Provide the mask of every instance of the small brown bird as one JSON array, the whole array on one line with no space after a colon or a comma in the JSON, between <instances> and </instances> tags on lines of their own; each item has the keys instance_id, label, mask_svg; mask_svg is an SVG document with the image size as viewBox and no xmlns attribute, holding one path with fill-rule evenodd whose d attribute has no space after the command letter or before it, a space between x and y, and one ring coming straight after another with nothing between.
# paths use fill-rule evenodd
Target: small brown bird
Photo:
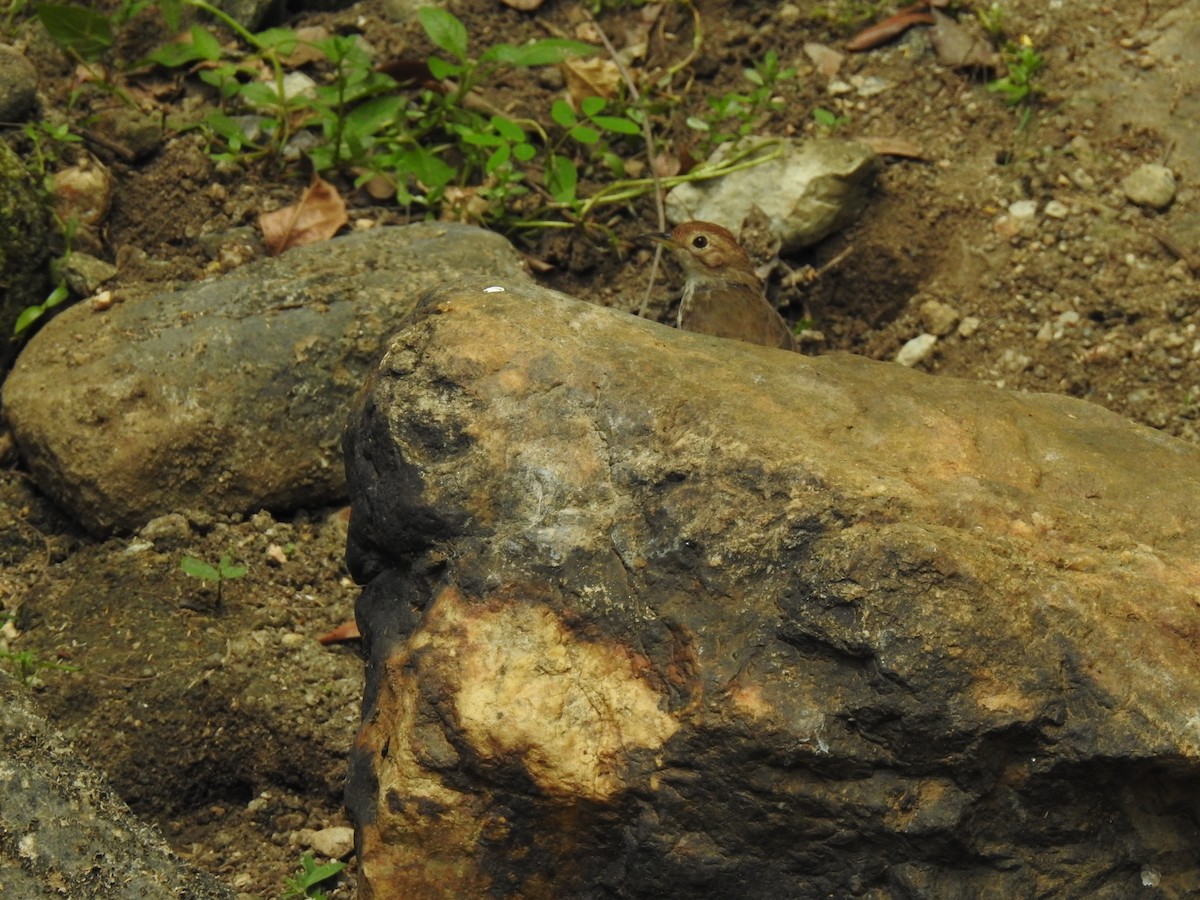
<instances>
[{"instance_id":1,"label":"small brown bird","mask_svg":"<svg viewBox=\"0 0 1200 900\"><path fill-rule=\"evenodd\" d=\"M681 329L794 351L798 349L796 339L785 321L766 299L762 282L756 274L751 259L728 230L716 224L700 221L688 221L677 226L672 232L646 235L674 250L687 275L678 314L677 326Z\"/></svg>"}]
</instances>

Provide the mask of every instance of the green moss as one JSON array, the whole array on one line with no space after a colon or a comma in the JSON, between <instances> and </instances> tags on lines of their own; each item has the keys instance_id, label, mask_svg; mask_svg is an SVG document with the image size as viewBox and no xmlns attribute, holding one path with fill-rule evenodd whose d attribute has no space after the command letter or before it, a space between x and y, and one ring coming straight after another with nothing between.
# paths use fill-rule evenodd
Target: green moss
<instances>
[{"instance_id":1,"label":"green moss","mask_svg":"<svg viewBox=\"0 0 1200 900\"><path fill-rule=\"evenodd\" d=\"M0 368L6 369L15 355L15 345L10 338L17 316L25 307L42 303L48 292L48 266L52 221L47 197L20 159L7 143L0 141Z\"/></svg>"}]
</instances>

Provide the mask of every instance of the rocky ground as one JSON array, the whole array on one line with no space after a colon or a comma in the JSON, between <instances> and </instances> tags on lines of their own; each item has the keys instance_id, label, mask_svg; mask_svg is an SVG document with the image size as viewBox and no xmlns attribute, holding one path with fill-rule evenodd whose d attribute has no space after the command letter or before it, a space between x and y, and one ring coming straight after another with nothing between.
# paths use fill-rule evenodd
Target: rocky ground
<instances>
[{"instance_id":1,"label":"rocky ground","mask_svg":"<svg viewBox=\"0 0 1200 900\"><path fill-rule=\"evenodd\" d=\"M1046 57L1028 122L985 87L986 75L940 64L925 29L842 61L836 73L819 72L810 42L837 49L869 19L867 3L823 4L703 4L665 8L643 66L661 70L686 56L698 20L703 42L654 121L660 142L678 156L694 136L683 120L706 109L706 98L747 88L741 71L772 49L799 77L778 84L781 109L761 119L759 132L902 139L912 150L889 158L870 205L859 223L788 263L822 265L850 254L805 289L770 288L788 317L812 322L809 353L845 350L889 360L920 335L934 335L908 348L919 368L1023 390L1071 393L1190 442L1197 440L1200 411L1200 217L1196 189L1200 149L1188 136L1200 111L1199 2L1003 3L1005 30ZM315 638L351 616L356 590L344 570L344 513L329 509L237 521L161 518L140 534L99 542L88 538L40 495L10 448L1 494L4 626L0 644L15 669L22 663L42 706L141 814L159 824L177 851L226 880L245 896L279 896L304 851L322 857L343 852L324 843L347 824L339 802L345 754L355 731L362 669L354 644L319 645ZM295 201L308 179L298 166L278 163L217 165L195 132L168 132L146 158L131 162L88 144L114 175L110 213L89 237L91 253L118 266L108 290L142 292L228 270L265 252L253 227L258 214ZM549 286L633 312L641 305L651 255L637 235L657 228L653 200L646 196L571 231L522 231L515 236ZM86 84L33 20L16 18L6 39L24 48L38 70L43 119L86 124L112 97ZM587 25L577 4L549 2L532 14L484 1L458 6L474 46L575 32ZM339 12L295 13L285 22L366 34L380 54L427 53L421 30L384 0L366 0ZM490 86L498 104L544 111L557 90L554 79L526 73ZM406 211L343 185L352 221L363 224L406 222ZM216 588L181 571L183 554L214 562L226 553L248 573ZM1169 204L1141 196L1127 179L1147 164L1171 169L1177 184ZM206 101L194 80L181 79L169 90L139 96L170 114ZM162 28L135 18L114 51L131 58L147 51ZM615 3L597 18L618 45L643 11ZM650 315L668 316L674 273L653 290ZM331 897L353 896L353 863ZM813 118L817 107L839 117L832 127ZM60 165L79 151L67 145Z\"/></svg>"}]
</instances>

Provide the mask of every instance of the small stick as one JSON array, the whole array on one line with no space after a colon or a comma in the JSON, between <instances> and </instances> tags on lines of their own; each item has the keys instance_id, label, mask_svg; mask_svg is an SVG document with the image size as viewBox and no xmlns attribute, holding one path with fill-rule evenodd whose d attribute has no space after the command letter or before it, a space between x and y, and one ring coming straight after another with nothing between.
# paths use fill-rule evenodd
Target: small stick
<instances>
[{"instance_id":1,"label":"small stick","mask_svg":"<svg viewBox=\"0 0 1200 900\"><path fill-rule=\"evenodd\" d=\"M654 186L654 196L659 232L666 231L665 209L661 179L654 165L655 145L648 118L643 107L643 112L641 125L648 156L648 163ZM606 34L590 11L584 8L583 13L597 33L613 61L635 104L641 106L641 96L627 68L620 59L613 45ZM656 243L649 280L638 313L639 317L645 317L648 307L662 252L662 246Z\"/></svg>"}]
</instances>

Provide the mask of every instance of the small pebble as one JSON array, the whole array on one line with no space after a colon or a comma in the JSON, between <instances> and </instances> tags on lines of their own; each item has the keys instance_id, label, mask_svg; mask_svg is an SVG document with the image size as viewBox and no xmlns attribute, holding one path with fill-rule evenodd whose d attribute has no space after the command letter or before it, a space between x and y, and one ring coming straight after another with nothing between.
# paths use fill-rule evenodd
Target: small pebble
<instances>
[{"instance_id":1,"label":"small pebble","mask_svg":"<svg viewBox=\"0 0 1200 900\"><path fill-rule=\"evenodd\" d=\"M151 542L173 544L189 540L192 536L192 531L189 521L183 514L172 513L160 516L150 520L139 532L140 537Z\"/></svg>"},{"instance_id":2,"label":"small pebble","mask_svg":"<svg viewBox=\"0 0 1200 900\"><path fill-rule=\"evenodd\" d=\"M1033 200L1022 200L1011 203L1007 209L1009 215L1016 220L1021 221L1031 221L1036 218L1037 212L1037 202Z\"/></svg>"},{"instance_id":3,"label":"small pebble","mask_svg":"<svg viewBox=\"0 0 1200 900\"><path fill-rule=\"evenodd\" d=\"M921 320L926 332L940 337L949 334L958 322L960 317L958 310L951 306L940 301L931 299L921 304L920 311Z\"/></svg>"},{"instance_id":4,"label":"small pebble","mask_svg":"<svg viewBox=\"0 0 1200 900\"><path fill-rule=\"evenodd\" d=\"M1163 209L1170 205L1175 198L1176 184L1173 172L1165 166L1154 164L1143 164L1122 180L1121 187L1127 199L1136 205L1156 209Z\"/></svg>"},{"instance_id":5,"label":"small pebble","mask_svg":"<svg viewBox=\"0 0 1200 900\"><path fill-rule=\"evenodd\" d=\"M979 317L973 316L968 316L963 318L958 327L957 332L960 337L964 338L968 338L975 334L982 323Z\"/></svg>"},{"instance_id":6,"label":"small pebble","mask_svg":"<svg viewBox=\"0 0 1200 900\"><path fill-rule=\"evenodd\" d=\"M931 354L938 340L935 334L924 333L911 339L900 349L895 358L895 362L907 367L912 367L928 358Z\"/></svg>"},{"instance_id":7,"label":"small pebble","mask_svg":"<svg viewBox=\"0 0 1200 900\"><path fill-rule=\"evenodd\" d=\"M345 859L354 851L354 830L347 826L332 826L318 830L301 829L294 834L292 842L307 845L317 856L332 859Z\"/></svg>"},{"instance_id":8,"label":"small pebble","mask_svg":"<svg viewBox=\"0 0 1200 900\"><path fill-rule=\"evenodd\" d=\"M1052 200L1046 203L1043 211L1046 216L1055 219L1063 219L1067 218L1069 214L1069 210L1067 206L1059 201Z\"/></svg>"}]
</instances>

